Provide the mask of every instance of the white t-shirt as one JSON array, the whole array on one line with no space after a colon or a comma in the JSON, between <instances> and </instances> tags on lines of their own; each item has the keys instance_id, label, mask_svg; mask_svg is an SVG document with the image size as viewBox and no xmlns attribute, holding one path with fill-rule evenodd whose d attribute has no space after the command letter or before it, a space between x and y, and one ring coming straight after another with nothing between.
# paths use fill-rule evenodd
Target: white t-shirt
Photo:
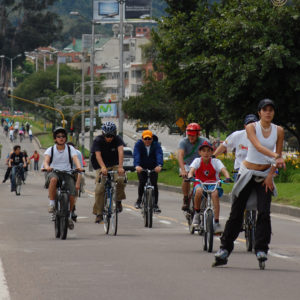
<instances>
[{"instance_id":1,"label":"white t-shirt","mask_svg":"<svg viewBox=\"0 0 300 300\"><path fill-rule=\"evenodd\" d=\"M229 151L233 151L231 150L235 149L235 160L234 167L235 169L239 169L241 164L245 159L247 155L248 150L248 146L249 140L248 141L246 130L239 130L241 131L236 131L229 135L223 143L223 147L224 145L228 150Z\"/></svg>"},{"instance_id":2,"label":"white t-shirt","mask_svg":"<svg viewBox=\"0 0 300 300\"><path fill-rule=\"evenodd\" d=\"M220 160L216 158L212 158L211 161L211 163L216 172L216 179L219 180L219 175L222 169L225 168L225 167L221 160ZM199 158L195 158L190 166L190 168L194 168L196 171L200 166L202 158L200 156Z\"/></svg>"},{"instance_id":3,"label":"white t-shirt","mask_svg":"<svg viewBox=\"0 0 300 300\"><path fill-rule=\"evenodd\" d=\"M67 172L72 170L71 167L69 159L68 149L67 145L65 145L65 149L61 151L58 151L56 145L54 145L53 154L53 159L51 164L49 165L54 169L56 169L62 171L67 171ZM70 146L70 150L71 158L74 158L72 157L77 156L77 153L74 147ZM45 152L44 155L47 155L51 157L51 148L53 147L49 147Z\"/></svg>"}]
</instances>

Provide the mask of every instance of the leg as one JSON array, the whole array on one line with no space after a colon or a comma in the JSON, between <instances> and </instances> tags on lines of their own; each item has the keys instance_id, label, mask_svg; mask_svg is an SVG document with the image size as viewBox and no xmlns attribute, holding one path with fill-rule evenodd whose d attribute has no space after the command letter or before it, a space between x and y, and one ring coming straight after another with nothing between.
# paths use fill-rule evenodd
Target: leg
<instances>
[{"instance_id":1,"label":"leg","mask_svg":"<svg viewBox=\"0 0 300 300\"><path fill-rule=\"evenodd\" d=\"M16 173L16 168L14 165L11 170L11 191L15 191L16 187L15 177Z\"/></svg>"},{"instance_id":2,"label":"leg","mask_svg":"<svg viewBox=\"0 0 300 300\"><path fill-rule=\"evenodd\" d=\"M218 194L218 190L215 190L212 194L212 196L211 194L214 209L215 221L219 222L220 206L219 198Z\"/></svg>"},{"instance_id":3,"label":"leg","mask_svg":"<svg viewBox=\"0 0 300 300\"><path fill-rule=\"evenodd\" d=\"M57 177L53 176L54 177L50 177L49 185L48 189L49 197L50 201L54 201L56 197L56 189L58 180Z\"/></svg>"},{"instance_id":4,"label":"leg","mask_svg":"<svg viewBox=\"0 0 300 300\"><path fill-rule=\"evenodd\" d=\"M221 237L221 244L220 248L227 250L230 255L234 247L234 240L238 237L243 220L244 211L246 206L247 201L252 189L254 184L254 180L252 178L242 190L237 198L233 200L233 203L231 208L231 212L229 218L226 223L224 231Z\"/></svg>"},{"instance_id":5,"label":"leg","mask_svg":"<svg viewBox=\"0 0 300 300\"><path fill-rule=\"evenodd\" d=\"M141 203L144 191L144 187L146 183L147 177L145 172L141 172L139 173L138 174L138 178L139 182L138 189L138 198L137 202Z\"/></svg>"},{"instance_id":6,"label":"leg","mask_svg":"<svg viewBox=\"0 0 300 300\"><path fill-rule=\"evenodd\" d=\"M258 213L257 218L255 238L255 252L264 251L267 255L269 248L269 244L271 240L271 224L270 213L271 197L271 193L269 189L266 194L265 187L260 183L256 183L257 201L257 207Z\"/></svg>"},{"instance_id":7,"label":"leg","mask_svg":"<svg viewBox=\"0 0 300 300\"><path fill-rule=\"evenodd\" d=\"M96 171L96 178L95 197L95 203L93 209L93 214L97 215L101 215L103 214L104 204L104 198L105 186L106 178L108 177L101 176L100 171L100 169ZM100 178L100 183L99 181Z\"/></svg>"},{"instance_id":8,"label":"leg","mask_svg":"<svg viewBox=\"0 0 300 300\"><path fill-rule=\"evenodd\" d=\"M157 207L158 203L158 187L157 183L158 179L158 173L154 172L153 171L150 175L150 179L151 183L154 187L155 204Z\"/></svg>"},{"instance_id":9,"label":"leg","mask_svg":"<svg viewBox=\"0 0 300 300\"><path fill-rule=\"evenodd\" d=\"M199 186L198 184L198 188L196 185L195 189L194 206L195 213L194 214L193 221L192 223L194 227L196 227L200 225L200 215L201 201L203 193L203 189L200 184Z\"/></svg>"},{"instance_id":10,"label":"leg","mask_svg":"<svg viewBox=\"0 0 300 300\"><path fill-rule=\"evenodd\" d=\"M10 167L8 167L5 174L3 182L4 182L9 178L12 168Z\"/></svg>"}]
</instances>

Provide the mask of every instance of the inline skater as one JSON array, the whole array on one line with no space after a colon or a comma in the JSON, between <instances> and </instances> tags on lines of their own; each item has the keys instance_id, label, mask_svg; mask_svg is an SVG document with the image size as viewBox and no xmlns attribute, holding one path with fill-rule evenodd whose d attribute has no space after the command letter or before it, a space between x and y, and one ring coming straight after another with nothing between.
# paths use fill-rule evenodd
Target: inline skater
<instances>
[{"instance_id":1,"label":"inline skater","mask_svg":"<svg viewBox=\"0 0 300 300\"><path fill-rule=\"evenodd\" d=\"M143 169L154 169L155 171L150 174L150 179L151 183L154 187L155 204L153 209L155 213L160 213L161 211L158 205L158 185L157 187L158 174L161 170L163 165L163 154L162 149L159 143L156 135L153 135L152 131L148 130L142 131L142 139L138 140L135 145L134 150L134 165L138 175L139 184L138 189L138 198L135 204L135 209L140 209L145 185L147 180L147 176L146 172L143 172Z\"/></svg>"},{"instance_id":2,"label":"inline skater","mask_svg":"<svg viewBox=\"0 0 300 300\"><path fill-rule=\"evenodd\" d=\"M231 182L230 176L227 170L221 160L211 157L213 152L213 146L209 142L205 141L200 145L198 153L200 157L194 159L194 160L190 166L190 170L188 174L188 178L195 176L196 179L200 179L202 182L213 181L217 181L220 179L218 174L222 173L225 177L227 182ZM214 230L216 234L222 231L221 226L219 222L220 206L219 199L222 195L224 191L220 187L212 193L212 198L214 209L214 214L215 218L214 223ZM195 213L193 219L193 226L196 227L200 225L200 214L201 200L203 192L203 188L200 183L195 183L194 191L195 191L194 203L194 207Z\"/></svg>"},{"instance_id":3,"label":"inline skater","mask_svg":"<svg viewBox=\"0 0 300 300\"><path fill-rule=\"evenodd\" d=\"M277 167L280 168L285 167L285 163L281 155L283 146L284 134L283 128L272 123L275 112L275 105L273 101L269 99L262 99L258 105L258 113L260 121L246 125L246 130L249 141L247 155L240 167L238 178L232 191L232 199L233 201L230 215L221 238L221 245L219 250L215 255L215 261L213 266L223 265L227 264L228 258L234 247L234 242L239 234L243 220L243 216L247 201L250 194L253 189L257 192L257 208L258 214L256 226L255 241L255 252L258 260L263 263L267 259L267 255L271 238L271 223L270 214L271 196L276 194L276 188L273 181L273 176Z\"/></svg>"},{"instance_id":4,"label":"inline skater","mask_svg":"<svg viewBox=\"0 0 300 300\"><path fill-rule=\"evenodd\" d=\"M104 200L105 186L108 171L114 170L119 172L115 178L117 183L116 190L117 207L120 213L122 210L122 200L126 199L125 191L125 171L123 168L123 161L124 155L123 151L124 141L117 133L116 125L112 122L105 122L102 126L102 135L99 135L94 141L91 150L92 155L91 160L93 167L96 171L95 203L93 208L93 212L96 216L95 223L101 223L103 219Z\"/></svg>"},{"instance_id":5,"label":"inline skater","mask_svg":"<svg viewBox=\"0 0 300 300\"><path fill-rule=\"evenodd\" d=\"M188 173L190 169L189 165L192 163L195 158L199 157L198 150L199 146L205 141L209 142L209 140L205 138L200 136L201 128L199 124L195 123L190 123L186 129L186 133L187 137L186 137L180 141L178 149L178 160L180 171L180 175L183 179L182 183L183 201L182 210L186 212L189 208L189 203L190 183L183 180L187 178Z\"/></svg>"},{"instance_id":6,"label":"inline skater","mask_svg":"<svg viewBox=\"0 0 300 300\"><path fill-rule=\"evenodd\" d=\"M70 174L58 174L52 171L57 170L62 171L71 172L73 165L73 161L77 170L82 171L80 163L78 158L77 153L73 147L66 144L67 140L67 133L65 129L61 127L57 127L53 132L53 136L55 143L55 145L47 149L44 154L45 156L43 164L43 168L47 171L45 187L48 188L49 196L49 203L48 212L53 214L55 209L55 199L56 195L57 183L59 179L63 179L66 183L66 189L69 190L70 196L69 195L70 207L70 214L68 222L69 229L74 229L74 224L72 218L72 212L74 204L76 192L75 187L75 181L74 177Z\"/></svg>"}]
</instances>

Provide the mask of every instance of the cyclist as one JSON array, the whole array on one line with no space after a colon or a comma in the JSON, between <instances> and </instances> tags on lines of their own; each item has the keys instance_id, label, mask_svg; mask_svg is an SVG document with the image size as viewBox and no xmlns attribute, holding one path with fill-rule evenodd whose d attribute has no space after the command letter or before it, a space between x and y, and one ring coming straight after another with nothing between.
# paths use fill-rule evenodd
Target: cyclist
<instances>
[{"instance_id":1,"label":"cyclist","mask_svg":"<svg viewBox=\"0 0 300 300\"><path fill-rule=\"evenodd\" d=\"M221 172L225 177L227 182L231 182L230 176L227 170L223 164L220 160L215 158L211 158L213 151L213 146L209 142L205 141L200 145L198 153L202 157L195 158L190 166L190 170L188 174L189 179L195 175L195 179L199 179L203 182L211 181L215 181L219 180L219 173ZM197 227L200 223L200 213L201 201L203 190L201 183L195 183L194 192L195 190L194 207L195 212L193 220L193 226ZM212 198L214 209L214 214L215 218L214 222L215 232L221 232L221 227L219 221L220 205L219 201L219 197L222 196L223 190L219 188L212 193Z\"/></svg>"},{"instance_id":2,"label":"cyclist","mask_svg":"<svg viewBox=\"0 0 300 300\"><path fill-rule=\"evenodd\" d=\"M123 160L124 156L123 151L124 141L117 133L116 125L112 122L105 122L102 126L102 135L99 135L94 141L91 149L93 166L96 171L95 203L93 208L93 212L96 216L95 223L101 223L103 219L105 184L108 172L112 170L118 171L118 176L114 176L117 182L116 191L117 207L120 213L122 210L122 205L121 200L126 199L125 191L125 172L123 168Z\"/></svg>"},{"instance_id":3,"label":"cyclist","mask_svg":"<svg viewBox=\"0 0 300 300\"><path fill-rule=\"evenodd\" d=\"M28 173L28 165L29 167L31 160L30 162L30 158L29 158L26 150L23 150L23 155L25 159L26 163L26 167L24 167L24 176L25 180L26 180ZM24 182L25 184L25 181Z\"/></svg>"},{"instance_id":4,"label":"cyclist","mask_svg":"<svg viewBox=\"0 0 300 300\"><path fill-rule=\"evenodd\" d=\"M17 191L16 190L16 184L15 177L16 173L16 169L19 165L21 168L21 178L23 182L25 181L24 174L24 169L27 165L24 155L21 151L21 147L19 145L15 145L13 149L13 153L10 156L9 163L9 167L11 167L11 192Z\"/></svg>"},{"instance_id":5,"label":"cyclist","mask_svg":"<svg viewBox=\"0 0 300 300\"><path fill-rule=\"evenodd\" d=\"M236 131L229 135L221 145L214 151L213 155L216 157L230 149L232 150L235 149L234 175L234 179L236 180L237 175L240 165L245 159L247 155L248 147L248 140L246 130L244 129L245 130ZM255 114L250 114L245 117L244 122L244 127L245 129L248 124L259 121L258 120Z\"/></svg>"},{"instance_id":6,"label":"cyclist","mask_svg":"<svg viewBox=\"0 0 300 300\"><path fill-rule=\"evenodd\" d=\"M5 183L9 177L11 173L11 169L12 169L9 165L10 157L13 152L12 150L9 154L8 152L8 155L7 155L5 164L8 166L3 180L2 183Z\"/></svg>"},{"instance_id":7,"label":"cyclist","mask_svg":"<svg viewBox=\"0 0 300 300\"><path fill-rule=\"evenodd\" d=\"M200 137L201 128L199 124L195 123L190 123L186 129L186 135L188 136L181 140L179 144L178 155L178 161L180 170L180 174L183 178L182 185L183 199L183 203L182 210L184 211L188 210L189 206L190 183L183 180L187 178L188 173L190 169L189 165L191 164L196 157L199 157L198 150L199 146L205 141L209 142L209 140L203 137Z\"/></svg>"},{"instance_id":8,"label":"cyclist","mask_svg":"<svg viewBox=\"0 0 300 300\"><path fill-rule=\"evenodd\" d=\"M155 201L154 208L154 212L158 213L162 212L161 211L158 206L158 185L157 187L158 174L161 170L163 165L163 154L162 149L158 141L157 136L153 134L150 130L146 130L142 132L142 139L138 140L134 148L134 165L137 172L139 181L138 192L138 198L135 205L137 209L141 208L141 203L145 185L147 180L147 176L146 172L143 172L143 169L154 169L155 171L150 174L151 183L154 187Z\"/></svg>"},{"instance_id":9,"label":"cyclist","mask_svg":"<svg viewBox=\"0 0 300 300\"><path fill-rule=\"evenodd\" d=\"M70 216L68 221L69 229L74 229L74 224L71 218L71 216L74 204L76 192L75 187L75 181L74 177L70 174L58 174L52 171L55 170L70 172L72 170L73 162L78 170L82 171L80 163L77 156L77 152L75 151L74 147L66 145L67 139L67 133L65 129L61 127L57 127L53 132L53 136L55 143L55 145L47 149L44 154L45 156L43 164L44 169L48 172L46 178L46 182L45 186L48 187L49 197L50 202L49 203L48 212L53 214L55 207L55 202L57 183L59 179L61 180L63 179L66 183L66 189L69 190L70 194L69 198L70 202Z\"/></svg>"},{"instance_id":10,"label":"cyclist","mask_svg":"<svg viewBox=\"0 0 300 300\"><path fill-rule=\"evenodd\" d=\"M214 266L227 264L228 257L232 251L234 246L234 240L238 237L242 223L245 207L249 196L254 188L257 195L257 206L258 214L256 226L255 241L255 251L256 255L259 260L266 260L271 238L271 231L270 208L272 194L276 194L276 188L273 182L273 176L277 167L285 167L285 163L281 155L283 146L284 134L283 128L272 123L275 112L275 105L273 101L269 99L262 99L258 105L258 113L260 121L246 125L246 130L249 141L247 157L243 162L240 167L238 178L232 191L233 202L230 215L225 227L223 235L221 237L221 244L220 249L215 255L215 261Z\"/></svg>"}]
</instances>

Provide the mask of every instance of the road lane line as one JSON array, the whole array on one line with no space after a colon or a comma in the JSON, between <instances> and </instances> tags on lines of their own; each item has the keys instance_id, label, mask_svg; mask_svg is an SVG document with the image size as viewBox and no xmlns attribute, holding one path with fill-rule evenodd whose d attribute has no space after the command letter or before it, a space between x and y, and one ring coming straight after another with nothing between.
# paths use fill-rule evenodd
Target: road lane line
<instances>
[{"instance_id":1,"label":"road lane line","mask_svg":"<svg viewBox=\"0 0 300 300\"><path fill-rule=\"evenodd\" d=\"M169 225L173 224L169 221L163 220L159 220L160 223Z\"/></svg>"},{"instance_id":2,"label":"road lane line","mask_svg":"<svg viewBox=\"0 0 300 300\"><path fill-rule=\"evenodd\" d=\"M10 298L9 292L6 279L5 276L4 270L2 262L2 260L0 257L0 299L3 300L9 300Z\"/></svg>"}]
</instances>

